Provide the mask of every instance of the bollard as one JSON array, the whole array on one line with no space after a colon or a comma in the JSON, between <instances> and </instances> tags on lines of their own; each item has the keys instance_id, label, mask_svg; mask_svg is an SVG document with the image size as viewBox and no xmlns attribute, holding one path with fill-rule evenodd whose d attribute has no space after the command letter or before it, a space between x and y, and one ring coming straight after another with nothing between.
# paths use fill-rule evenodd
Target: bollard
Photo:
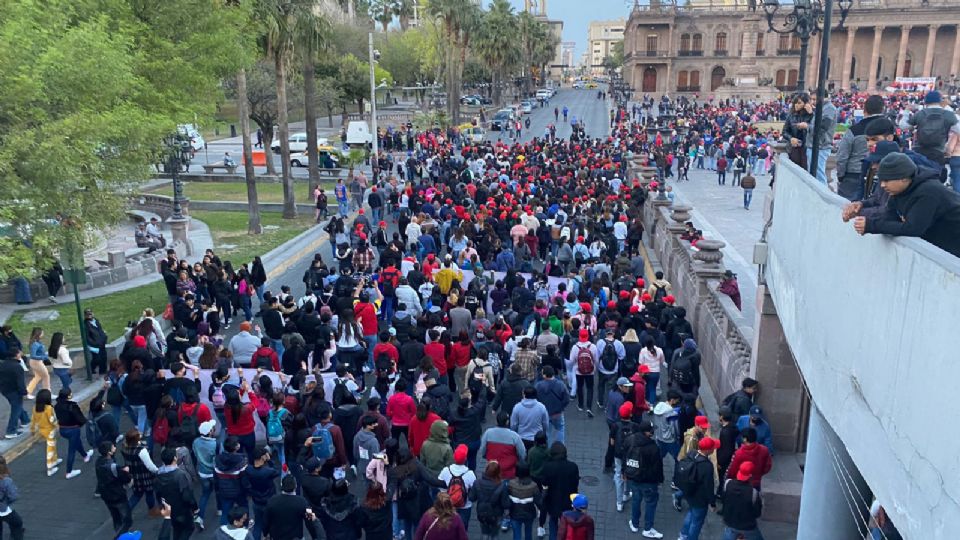
<instances>
[{"instance_id":1,"label":"bollard","mask_svg":"<svg viewBox=\"0 0 960 540\"><path fill-rule=\"evenodd\" d=\"M230 127L230 133L231 138L233 138L237 137L237 133L236 126L233 124L231 124Z\"/></svg>"}]
</instances>

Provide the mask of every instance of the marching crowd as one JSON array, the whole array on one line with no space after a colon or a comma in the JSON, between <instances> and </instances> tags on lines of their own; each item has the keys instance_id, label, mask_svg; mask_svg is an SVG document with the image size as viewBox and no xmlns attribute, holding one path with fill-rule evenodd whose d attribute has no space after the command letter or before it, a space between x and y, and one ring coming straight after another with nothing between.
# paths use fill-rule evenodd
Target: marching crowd
<instances>
[{"instance_id":1,"label":"marching crowd","mask_svg":"<svg viewBox=\"0 0 960 540\"><path fill-rule=\"evenodd\" d=\"M45 437L47 474L59 472L58 435L67 441L66 479L81 474L75 458L94 463L98 496L110 512L117 538L134 538L132 512L143 499L151 516L164 520L160 537L182 540L196 533L221 540L327 538L461 540L473 529L487 539L512 530L513 539L593 540L594 514L580 486L581 469L567 450L569 414L603 425L607 441L596 449L614 482L616 511L625 513L621 526L646 538L663 538L654 523L661 494L684 516L680 539L697 540L712 509L721 515L725 540L761 538L762 478L772 470L772 430L754 399L759 383L749 378L721 404L719 415L709 419L699 398L701 355L687 311L663 273L650 271L642 256L643 202L661 186L628 177L626 164L635 154L648 153L666 182L672 175L672 161L720 171L732 150L735 184L771 171L770 133L750 128L751 121L784 118L784 104L730 108L678 100L614 110L609 135L591 139L580 121L569 140L548 133L527 143L469 143L441 133L420 133L405 152L375 160L374 175L334 187L336 210L330 215L326 192L316 190L317 220L325 220L331 252L316 254L302 281L269 291L262 261L235 266L209 251L193 265L169 252L161 267L171 304L160 317L149 310L130 328L118 358L106 363L106 337L92 313L86 316L104 386L85 411L73 400L63 334L54 334L48 348L38 327L25 347L7 327L0 338L0 390L12 406L8 438L27 428ZM23 522L14 509L18 491L6 463L0 460L0 520L22 539ZM50 360L63 386L54 400L43 361ZM691 225L684 239L695 245L700 233ZM646 128L655 123L671 128L669 134Z\"/></svg>"}]
</instances>

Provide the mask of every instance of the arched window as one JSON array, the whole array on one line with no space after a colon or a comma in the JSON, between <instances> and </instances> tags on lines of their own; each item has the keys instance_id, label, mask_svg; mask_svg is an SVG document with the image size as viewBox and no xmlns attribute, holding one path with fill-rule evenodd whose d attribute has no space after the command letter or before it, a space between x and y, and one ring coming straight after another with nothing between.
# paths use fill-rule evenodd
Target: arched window
<instances>
[{"instance_id":1,"label":"arched window","mask_svg":"<svg viewBox=\"0 0 960 540\"><path fill-rule=\"evenodd\" d=\"M702 34L698 33L693 35L692 40L692 51L697 52L703 52L703 39Z\"/></svg>"},{"instance_id":2,"label":"arched window","mask_svg":"<svg viewBox=\"0 0 960 540\"><path fill-rule=\"evenodd\" d=\"M727 49L727 34L724 32L720 32L716 34L715 43L715 51L718 53L726 53Z\"/></svg>"},{"instance_id":3,"label":"arched window","mask_svg":"<svg viewBox=\"0 0 960 540\"><path fill-rule=\"evenodd\" d=\"M724 80L726 76L725 69L721 66L717 66L712 70L711 75L711 84L710 91L714 91L724 85Z\"/></svg>"},{"instance_id":4,"label":"arched window","mask_svg":"<svg viewBox=\"0 0 960 540\"><path fill-rule=\"evenodd\" d=\"M691 43L691 38L690 34L685 33L680 36L680 49L681 53L689 52Z\"/></svg>"},{"instance_id":5,"label":"arched window","mask_svg":"<svg viewBox=\"0 0 960 540\"><path fill-rule=\"evenodd\" d=\"M678 91L686 91L688 84L688 71L683 70L678 72L678 80L677 84L678 88Z\"/></svg>"}]
</instances>

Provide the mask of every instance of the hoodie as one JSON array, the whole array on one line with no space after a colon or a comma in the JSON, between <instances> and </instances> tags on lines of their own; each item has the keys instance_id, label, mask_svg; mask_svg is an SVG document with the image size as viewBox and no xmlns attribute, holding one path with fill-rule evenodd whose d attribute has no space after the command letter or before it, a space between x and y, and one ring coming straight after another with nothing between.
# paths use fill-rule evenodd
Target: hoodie
<instances>
[{"instance_id":1,"label":"hoodie","mask_svg":"<svg viewBox=\"0 0 960 540\"><path fill-rule=\"evenodd\" d=\"M559 521L557 540L594 540L595 529L593 518L584 512L577 510L569 510L562 513Z\"/></svg>"},{"instance_id":2,"label":"hoodie","mask_svg":"<svg viewBox=\"0 0 960 540\"><path fill-rule=\"evenodd\" d=\"M220 446L215 438L211 437L201 436L194 440L192 447L196 461L198 475L202 478L211 478L214 474L215 459Z\"/></svg>"},{"instance_id":3,"label":"hoodie","mask_svg":"<svg viewBox=\"0 0 960 540\"><path fill-rule=\"evenodd\" d=\"M443 468L453 463L453 455L448 433L449 433L447 421L440 420L430 425L430 433L428 438L423 444L420 451L420 460L423 465L433 476L437 476Z\"/></svg>"},{"instance_id":4,"label":"hoodie","mask_svg":"<svg viewBox=\"0 0 960 540\"><path fill-rule=\"evenodd\" d=\"M332 495L323 499L320 506L319 518L327 535L328 540L353 540L360 537L360 521L358 513L359 508L354 495L348 493L344 495Z\"/></svg>"},{"instance_id":5,"label":"hoodie","mask_svg":"<svg viewBox=\"0 0 960 540\"><path fill-rule=\"evenodd\" d=\"M368 464L373 458L373 454L380 452L381 448L380 443L375 433L361 428L354 437L352 451L358 471L365 471Z\"/></svg>"},{"instance_id":6,"label":"hoodie","mask_svg":"<svg viewBox=\"0 0 960 540\"><path fill-rule=\"evenodd\" d=\"M766 447L758 443L745 443L736 451L726 473L727 478L735 479L742 463L749 461L753 463L755 467L752 475L748 482L755 488L760 489L762 477L768 473L772 468L772 462L769 452Z\"/></svg>"},{"instance_id":7,"label":"hoodie","mask_svg":"<svg viewBox=\"0 0 960 540\"><path fill-rule=\"evenodd\" d=\"M549 418L546 407L534 398L525 398L513 408L511 415L511 428L518 433L522 440L533 441L538 431L548 433Z\"/></svg>"},{"instance_id":8,"label":"hoodie","mask_svg":"<svg viewBox=\"0 0 960 540\"><path fill-rule=\"evenodd\" d=\"M238 500L246 497L250 488L248 479L243 473L247 467L247 459L245 454L239 453L222 452L216 456L214 472L214 485L219 497Z\"/></svg>"},{"instance_id":9,"label":"hoodie","mask_svg":"<svg viewBox=\"0 0 960 540\"><path fill-rule=\"evenodd\" d=\"M501 467L501 474L503 479L509 479L515 477L515 467L518 461L526 458L526 449L520 436L515 432L505 427L491 427L484 432L482 437L478 455L488 461L497 460Z\"/></svg>"},{"instance_id":10,"label":"hoodie","mask_svg":"<svg viewBox=\"0 0 960 540\"><path fill-rule=\"evenodd\" d=\"M655 438L658 442L665 443L671 443L676 442L678 437L677 428L677 421L678 415L675 408L666 402L660 402L654 407L652 423L655 429Z\"/></svg>"},{"instance_id":11,"label":"hoodie","mask_svg":"<svg viewBox=\"0 0 960 540\"><path fill-rule=\"evenodd\" d=\"M893 236L908 236L919 237L947 252L960 258L960 235L955 234L960 228L960 195L939 183L925 178L915 177L905 191L889 199L884 213L876 218L867 218L865 232L873 234L885 234Z\"/></svg>"},{"instance_id":12,"label":"hoodie","mask_svg":"<svg viewBox=\"0 0 960 540\"><path fill-rule=\"evenodd\" d=\"M217 529L214 536L214 540L249 540L253 538L252 533L248 528L235 528L231 525L223 525Z\"/></svg>"}]
</instances>

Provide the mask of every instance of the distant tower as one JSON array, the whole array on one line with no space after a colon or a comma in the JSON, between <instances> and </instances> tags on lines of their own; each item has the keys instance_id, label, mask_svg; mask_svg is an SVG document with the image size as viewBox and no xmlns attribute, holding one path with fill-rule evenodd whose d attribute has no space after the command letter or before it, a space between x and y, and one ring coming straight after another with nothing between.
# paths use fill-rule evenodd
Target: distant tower
<instances>
[{"instance_id":1,"label":"distant tower","mask_svg":"<svg viewBox=\"0 0 960 540\"><path fill-rule=\"evenodd\" d=\"M546 17L547 13L546 5L548 0L525 0L525 10L533 15Z\"/></svg>"}]
</instances>

